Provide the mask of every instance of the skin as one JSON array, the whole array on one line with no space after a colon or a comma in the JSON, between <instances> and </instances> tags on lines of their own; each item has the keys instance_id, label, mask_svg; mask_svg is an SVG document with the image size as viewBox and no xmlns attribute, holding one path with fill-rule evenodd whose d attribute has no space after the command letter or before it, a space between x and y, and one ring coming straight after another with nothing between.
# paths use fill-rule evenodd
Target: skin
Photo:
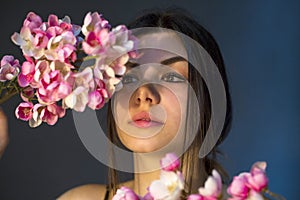
<instances>
[{"instance_id":1,"label":"skin","mask_svg":"<svg viewBox=\"0 0 300 200\"><path fill-rule=\"evenodd\" d=\"M121 126L117 126L118 137L119 137L121 141L126 147L134 152L141 152L143 153L156 151L165 146L173 139L178 132L182 114L182 109L180 104L184 104L178 100L174 90L173 91L167 87L163 85L165 82L174 89L180 90L180 92L186 92L186 84L188 64L186 61L178 61L177 56L160 50L149 50L141 52L146 56L134 61L136 65L142 65L148 63L149 56L153 57L151 62L165 64L163 63L168 63L168 67L170 67L176 75L169 75L169 70L158 75L163 77L167 76L168 81L162 81L162 84L154 84L152 88L149 85L145 84L135 90L129 100L129 115L131 118L137 114L143 112L150 112L152 107L159 105L163 109L167 116L165 120L158 120L163 122L159 131L149 137L139 137L135 135L129 134L124 131ZM123 87L131 87L131 84L135 84L134 81L133 83L123 84ZM161 113L154 113L154 117L161 118ZM144 128L140 128L136 131L143 131L150 128L148 127Z\"/></svg>"},{"instance_id":2,"label":"skin","mask_svg":"<svg viewBox=\"0 0 300 200\"><path fill-rule=\"evenodd\" d=\"M134 70L140 70L135 73L135 78L147 81L154 83L151 88L146 84L136 81L130 81L125 83L126 79L126 74L123 80L123 89L118 93L128 93L127 88L131 88L136 84L140 86L132 93L130 99L124 94L120 100L128 102L129 121L137 114L141 112L151 112L151 109L158 105L163 110L166 116L164 120L162 118L162 113L157 112L153 112L153 117L158 119L157 121L163 122L161 129L152 135L150 128L143 128L133 129L133 134L129 133L117 121L117 128L118 136L123 144L129 149L135 152L144 153L159 150L169 144L178 132L181 119L183 115L182 111L185 107L187 101L186 96L180 103L176 94L179 90L183 94L187 93L186 81L188 77L188 63L184 58L187 54L184 46L178 36L173 33L167 32L160 32L156 33L149 33L139 37L139 41L143 47L151 46L155 43L160 45L162 49L140 49L138 58L130 60L127 69L127 75L134 74ZM142 132L145 130L145 134L143 138L134 134L137 132ZM163 49L165 49L176 49L177 55ZM123 114L114 118L123 118L127 114ZM168 66L158 70L159 65ZM170 75L171 70L175 75ZM141 71L144 74L140 75Z\"/></svg>"},{"instance_id":3,"label":"skin","mask_svg":"<svg viewBox=\"0 0 300 200\"><path fill-rule=\"evenodd\" d=\"M149 112L152 106L156 106L158 104L163 107L167 117L161 130L153 136L145 138L141 137L136 137L127 133L117 126L118 137L119 137L121 141L126 147L134 152L145 153L156 151L168 145L173 138L178 134L179 126L182 116L182 112L180 104L186 105L185 102L179 102L175 93L171 90L163 86L157 85L154 86L155 88L151 90L148 86L143 85L134 91L129 101L129 114L131 117L140 112L144 111ZM186 92L186 82L188 75L188 65L187 61L172 59L178 56L159 50L147 50L141 52L145 55L134 61L134 62L139 64L154 63L159 63L168 65L175 72L184 78L186 80L182 82L173 81L175 82L168 82L169 86L182 92ZM144 196L147 192L146 188L150 185L152 181L159 178L160 170L143 173L135 173L132 189L139 195ZM143 170L140 166L142 166L154 163L159 163L160 158L156 157L135 155L134 159L135 169L136 172ZM171 149L178 148L177 144L184 140L179 140L170 146ZM176 77L170 77L171 79L178 80ZM148 37L151 40L157 36L153 35L153 38ZM140 128L141 133L144 128ZM124 87L128 87L125 84ZM163 72L162 76L164 76Z\"/></svg>"},{"instance_id":4,"label":"skin","mask_svg":"<svg viewBox=\"0 0 300 200\"><path fill-rule=\"evenodd\" d=\"M9 140L8 132L7 119L5 115L5 114L1 108L0 109L0 159L4 153L5 150L8 144Z\"/></svg>"}]
</instances>

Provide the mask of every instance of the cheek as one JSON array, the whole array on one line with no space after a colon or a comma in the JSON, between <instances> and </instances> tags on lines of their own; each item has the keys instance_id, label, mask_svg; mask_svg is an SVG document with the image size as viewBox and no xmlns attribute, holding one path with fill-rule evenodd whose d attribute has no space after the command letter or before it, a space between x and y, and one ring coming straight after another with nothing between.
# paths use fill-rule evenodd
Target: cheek
<instances>
[{"instance_id":1,"label":"cheek","mask_svg":"<svg viewBox=\"0 0 300 200\"><path fill-rule=\"evenodd\" d=\"M162 106L164 107L167 114L167 121L171 122L180 121L182 110L181 112L181 107L180 103L176 97L177 96L173 96L165 99L166 101L165 103L163 102L161 103L166 105Z\"/></svg>"},{"instance_id":2,"label":"cheek","mask_svg":"<svg viewBox=\"0 0 300 200\"><path fill-rule=\"evenodd\" d=\"M186 100L186 98L183 99L183 98L176 95L174 91L173 93L171 90L167 90L162 92L165 94L161 96L163 96L161 103L165 109L167 114L168 114L168 120L173 121L180 121L183 113L183 109L185 109L186 103L184 103ZM186 93L185 92L184 89L182 92Z\"/></svg>"},{"instance_id":3,"label":"cheek","mask_svg":"<svg viewBox=\"0 0 300 200\"><path fill-rule=\"evenodd\" d=\"M117 136L121 142L121 143L127 147L126 144L126 142L124 140L124 136L128 135L125 133L117 126L116 128L117 134Z\"/></svg>"},{"instance_id":4,"label":"cheek","mask_svg":"<svg viewBox=\"0 0 300 200\"><path fill-rule=\"evenodd\" d=\"M174 93L170 91L166 91L165 94L162 99L161 103L164 108L167 115L167 118L165 126L163 132L169 136L173 137L174 136L177 134L181 123L182 117L182 110L181 103L178 98Z\"/></svg>"}]
</instances>

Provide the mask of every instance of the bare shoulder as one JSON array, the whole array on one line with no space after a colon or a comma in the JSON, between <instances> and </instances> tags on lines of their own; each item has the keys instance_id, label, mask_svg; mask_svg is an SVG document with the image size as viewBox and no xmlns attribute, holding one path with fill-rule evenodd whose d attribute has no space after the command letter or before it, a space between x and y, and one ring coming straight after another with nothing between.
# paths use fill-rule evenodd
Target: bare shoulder
<instances>
[{"instance_id":1,"label":"bare shoulder","mask_svg":"<svg viewBox=\"0 0 300 200\"><path fill-rule=\"evenodd\" d=\"M124 182L120 183L120 186L125 186L129 188L133 188L133 180L131 180Z\"/></svg>"},{"instance_id":2,"label":"bare shoulder","mask_svg":"<svg viewBox=\"0 0 300 200\"><path fill-rule=\"evenodd\" d=\"M106 192L106 187L105 185L97 184L86 184L88 185L84 185L73 188L67 191L58 197L57 200L98 200L103 200L105 196Z\"/></svg>"},{"instance_id":3,"label":"bare shoulder","mask_svg":"<svg viewBox=\"0 0 300 200\"><path fill-rule=\"evenodd\" d=\"M71 189L67 191L58 197L57 200L100 200L104 200L106 193L107 190L106 185L96 184L88 184L80 186ZM132 180L121 183L120 185L125 186L131 188L133 188L133 182ZM111 199L113 195L110 192L109 197L109 199Z\"/></svg>"}]
</instances>

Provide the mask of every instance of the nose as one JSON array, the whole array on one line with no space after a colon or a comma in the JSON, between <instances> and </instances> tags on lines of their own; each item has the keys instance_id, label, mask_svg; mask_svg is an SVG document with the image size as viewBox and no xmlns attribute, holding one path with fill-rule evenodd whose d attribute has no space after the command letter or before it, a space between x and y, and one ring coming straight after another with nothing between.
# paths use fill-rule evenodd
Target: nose
<instances>
[{"instance_id":1,"label":"nose","mask_svg":"<svg viewBox=\"0 0 300 200\"><path fill-rule=\"evenodd\" d=\"M152 105L159 104L161 99L160 100L160 95L156 87L152 84L147 84L140 87L136 90L132 96L132 100L134 104L139 106L145 104L150 106Z\"/></svg>"}]
</instances>

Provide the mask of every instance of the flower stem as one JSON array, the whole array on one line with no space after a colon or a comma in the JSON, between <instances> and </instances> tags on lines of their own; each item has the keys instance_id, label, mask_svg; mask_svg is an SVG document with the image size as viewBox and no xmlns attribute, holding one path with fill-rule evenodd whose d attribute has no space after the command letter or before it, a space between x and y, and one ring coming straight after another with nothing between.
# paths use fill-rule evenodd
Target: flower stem
<instances>
[{"instance_id":1,"label":"flower stem","mask_svg":"<svg viewBox=\"0 0 300 200\"><path fill-rule=\"evenodd\" d=\"M16 90L14 91L13 91L9 93L8 92L2 97L0 97L0 106L2 104L12 97L19 92Z\"/></svg>"},{"instance_id":2,"label":"flower stem","mask_svg":"<svg viewBox=\"0 0 300 200\"><path fill-rule=\"evenodd\" d=\"M4 86L2 85L4 85L1 81L0 83L0 97L2 93L2 91Z\"/></svg>"},{"instance_id":3,"label":"flower stem","mask_svg":"<svg viewBox=\"0 0 300 200\"><path fill-rule=\"evenodd\" d=\"M98 58L100 56L87 56L83 58L82 61L92 60Z\"/></svg>"},{"instance_id":4,"label":"flower stem","mask_svg":"<svg viewBox=\"0 0 300 200\"><path fill-rule=\"evenodd\" d=\"M265 189L265 193L269 195L275 199L278 200L286 200L286 198L281 195L274 193L267 189L266 191Z\"/></svg>"}]
</instances>

